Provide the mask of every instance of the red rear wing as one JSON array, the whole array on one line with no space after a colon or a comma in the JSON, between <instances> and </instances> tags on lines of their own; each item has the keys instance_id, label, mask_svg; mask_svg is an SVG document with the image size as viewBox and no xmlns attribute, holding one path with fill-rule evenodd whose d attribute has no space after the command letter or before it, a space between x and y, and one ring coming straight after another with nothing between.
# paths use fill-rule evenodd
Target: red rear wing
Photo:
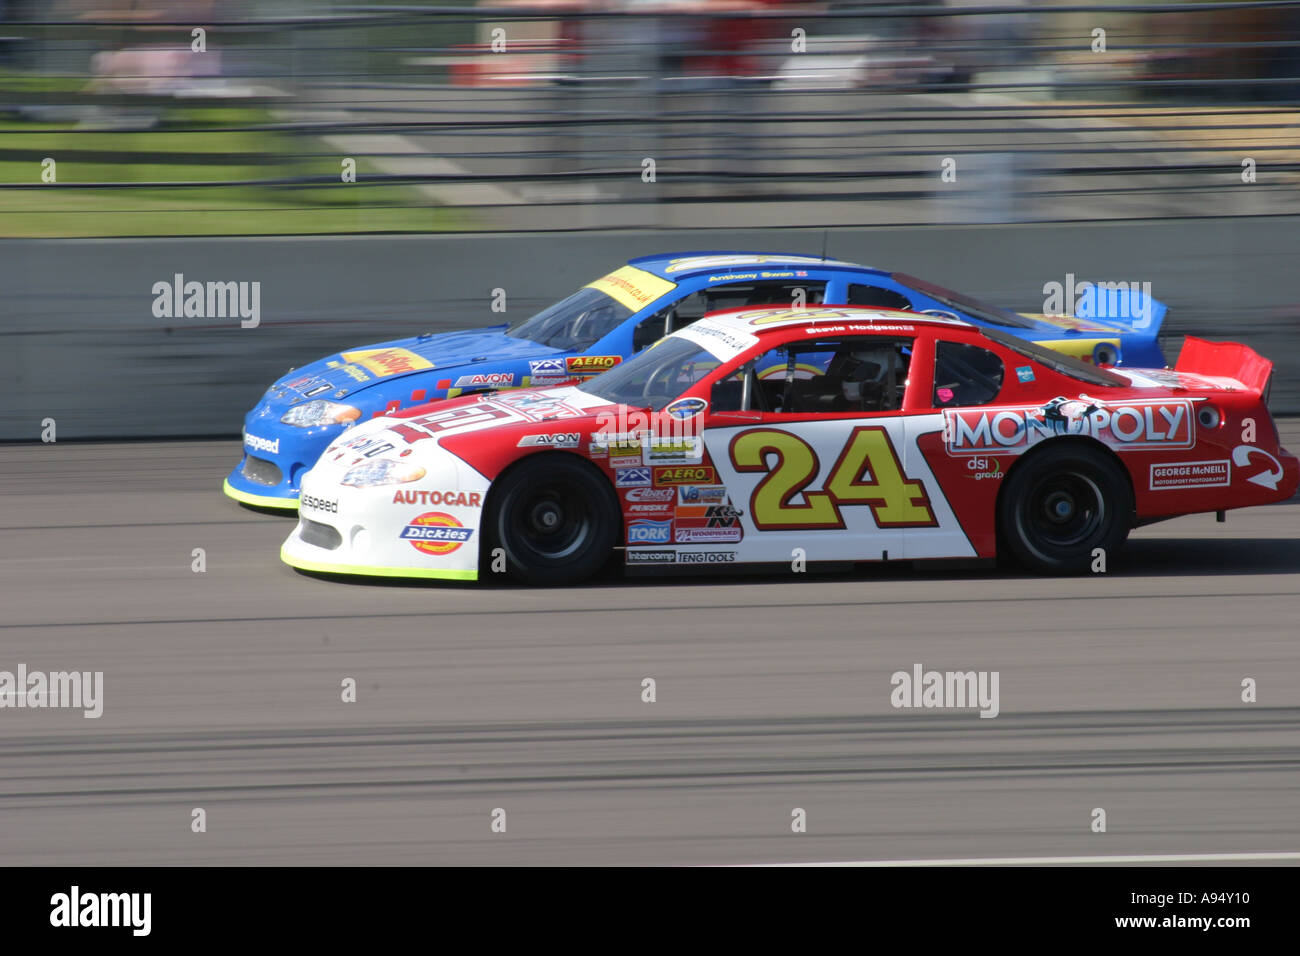
<instances>
[{"instance_id":1,"label":"red rear wing","mask_svg":"<svg viewBox=\"0 0 1300 956\"><path fill-rule=\"evenodd\" d=\"M1274 364L1245 345L1229 342L1213 342L1187 335L1175 367L1176 371L1235 379L1248 389L1261 394L1265 392Z\"/></svg>"}]
</instances>

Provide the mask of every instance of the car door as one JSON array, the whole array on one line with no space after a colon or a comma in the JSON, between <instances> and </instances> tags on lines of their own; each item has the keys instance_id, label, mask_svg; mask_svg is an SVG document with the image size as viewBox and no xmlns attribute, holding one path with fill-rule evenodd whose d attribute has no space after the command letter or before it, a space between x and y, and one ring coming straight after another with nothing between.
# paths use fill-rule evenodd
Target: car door
<instances>
[{"instance_id":1,"label":"car door","mask_svg":"<svg viewBox=\"0 0 1300 956\"><path fill-rule=\"evenodd\" d=\"M908 476L922 484L935 523L914 529L904 541L903 554L910 559L963 558L992 553L995 548L995 518L998 486L1004 474L994 460L950 454L944 438L946 410L985 406L997 401L1004 384L1006 364L996 352L977 344L929 335L918 337L913 361L903 456Z\"/></svg>"},{"instance_id":2,"label":"car door","mask_svg":"<svg viewBox=\"0 0 1300 956\"><path fill-rule=\"evenodd\" d=\"M715 511L715 516L734 519L738 560L758 562L890 560L903 557L906 530L935 523L921 483L909 479L901 456L906 437L904 406L912 339L893 335L856 335L796 337L757 356L737 374L714 385L704 442L733 514ZM699 520L693 511L676 519L680 529L682 519Z\"/></svg>"}]
</instances>

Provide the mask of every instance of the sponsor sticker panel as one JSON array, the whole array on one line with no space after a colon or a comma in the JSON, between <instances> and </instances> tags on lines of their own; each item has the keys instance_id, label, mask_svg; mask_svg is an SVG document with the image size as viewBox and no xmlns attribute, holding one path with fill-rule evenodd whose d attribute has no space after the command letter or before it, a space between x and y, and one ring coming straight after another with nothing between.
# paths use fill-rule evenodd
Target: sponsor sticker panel
<instances>
[{"instance_id":1,"label":"sponsor sticker panel","mask_svg":"<svg viewBox=\"0 0 1300 956\"><path fill-rule=\"evenodd\" d=\"M672 520L635 519L627 523L627 545L643 545L666 544L672 543Z\"/></svg>"},{"instance_id":2,"label":"sponsor sticker panel","mask_svg":"<svg viewBox=\"0 0 1300 956\"><path fill-rule=\"evenodd\" d=\"M647 486L651 485L651 469L643 467L615 468L615 483L617 488L626 488Z\"/></svg>"},{"instance_id":3,"label":"sponsor sticker panel","mask_svg":"<svg viewBox=\"0 0 1300 956\"><path fill-rule=\"evenodd\" d=\"M375 375L381 377L434 368L433 364L412 351L402 348L388 348L384 349L373 349L344 352L341 356L345 362L363 367Z\"/></svg>"},{"instance_id":4,"label":"sponsor sticker panel","mask_svg":"<svg viewBox=\"0 0 1300 956\"><path fill-rule=\"evenodd\" d=\"M465 527L453 516L443 512L425 512L413 518L403 529L400 535L401 539L407 541L418 551L424 554L434 556L444 556L457 550L472 536L474 529Z\"/></svg>"},{"instance_id":5,"label":"sponsor sticker panel","mask_svg":"<svg viewBox=\"0 0 1300 956\"><path fill-rule=\"evenodd\" d=\"M1041 406L998 409L966 408L944 410L944 444L950 455L983 455L1016 454L1044 440L1063 435L1079 435L1095 438L1117 449L1186 449L1195 445L1195 428L1190 401L1180 399L1138 400L1110 405L1082 395L1079 399L1057 398Z\"/></svg>"},{"instance_id":6,"label":"sponsor sticker panel","mask_svg":"<svg viewBox=\"0 0 1300 956\"><path fill-rule=\"evenodd\" d=\"M536 447L574 449L579 447L582 437L580 433L573 432L565 433L535 434L521 437L516 446L521 448Z\"/></svg>"},{"instance_id":7,"label":"sponsor sticker panel","mask_svg":"<svg viewBox=\"0 0 1300 956\"><path fill-rule=\"evenodd\" d=\"M279 437L273 440L258 436L252 433L244 432L244 441L245 447L252 451L259 451L271 454L279 454Z\"/></svg>"},{"instance_id":8,"label":"sponsor sticker panel","mask_svg":"<svg viewBox=\"0 0 1300 956\"><path fill-rule=\"evenodd\" d=\"M680 465L672 466L652 467L654 487L674 487L684 485L714 485L718 483L717 473L714 467L709 465Z\"/></svg>"},{"instance_id":9,"label":"sponsor sticker panel","mask_svg":"<svg viewBox=\"0 0 1300 956\"><path fill-rule=\"evenodd\" d=\"M1223 460L1171 463L1154 463L1150 465L1149 480L1149 490L1179 489L1211 487L1228 487L1231 483L1231 461Z\"/></svg>"}]
</instances>

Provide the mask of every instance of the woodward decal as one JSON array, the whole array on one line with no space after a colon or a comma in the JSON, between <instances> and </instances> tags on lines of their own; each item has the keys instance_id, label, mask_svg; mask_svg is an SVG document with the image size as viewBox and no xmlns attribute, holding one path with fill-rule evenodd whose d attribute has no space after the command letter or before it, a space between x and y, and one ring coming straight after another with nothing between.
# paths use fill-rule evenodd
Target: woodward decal
<instances>
[{"instance_id":1,"label":"woodward decal","mask_svg":"<svg viewBox=\"0 0 1300 956\"><path fill-rule=\"evenodd\" d=\"M734 543L742 540L742 530L738 527L706 527L702 528L694 527L677 527L675 539L678 543Z\"/></svg>"},{"instance_id":2,"label":"woodward decal","mask_svg":"<svg viewBox=\"0 0 1300 956\"><path fill-rule=\"evenodd\" d=\"M944 439L948 452L955 455L978 455L1018 453L1042 440L1062 435L1080 435L1094 438L1114 447L1175 449L1193 447L1195 440L1191 403L1185 400L1138 401L1112 406L1082 398L1076 400L1057 399L1041 407L1003 410L945 409Z\"/></svg>"}]
</instances>

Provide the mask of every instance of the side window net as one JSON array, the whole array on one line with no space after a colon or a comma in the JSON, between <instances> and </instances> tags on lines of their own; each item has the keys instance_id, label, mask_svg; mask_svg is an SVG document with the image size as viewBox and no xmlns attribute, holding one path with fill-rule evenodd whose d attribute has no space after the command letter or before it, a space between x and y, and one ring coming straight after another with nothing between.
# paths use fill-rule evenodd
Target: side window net
<instances>
[{"instance_id":1,"label":"side window net","mask_svg":"<svg viewBox=\"0 0 1300 956\"><path fill-rule=\"evenodd\" d=\"M995 353L977 346L940 340L936 344L933 407L940 408L990 404L1001 391L1005 370L1004 363Z\"/></svg>"}]
</instances>

